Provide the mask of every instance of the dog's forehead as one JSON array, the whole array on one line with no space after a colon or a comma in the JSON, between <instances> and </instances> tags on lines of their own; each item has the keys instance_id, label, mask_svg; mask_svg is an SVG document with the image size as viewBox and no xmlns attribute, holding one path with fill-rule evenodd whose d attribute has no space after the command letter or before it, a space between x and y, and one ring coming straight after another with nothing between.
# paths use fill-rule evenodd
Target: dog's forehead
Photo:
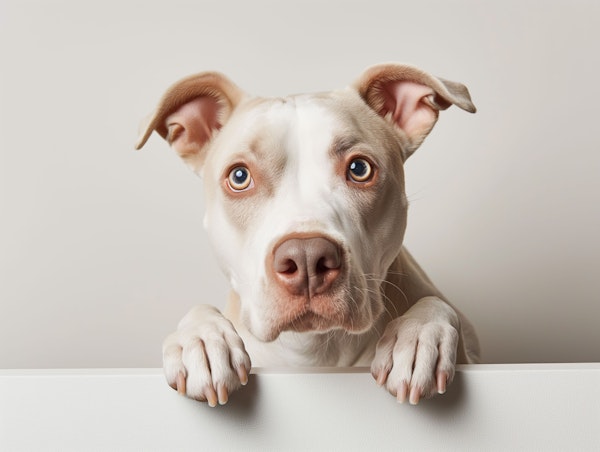
<instances>
[{"instance_id":1,"label":"dog's forehead","mask_svg":"<svg viewBox=\"0 0 600 452\"><path fill-rule=\"evenodd\" d=\"M305 148L313 149L327 147L331 147L332 143L341 136L346 136L358 128L368 110L359 97L349 91L309 94L301 94L278 98L252 98L244 102L237 110L223 131L229 147L223 150L230 154L240 151L236 147L253 149L257 147L272 152L280 152L300 144ZM239 146L231 145L236 142Z\"/></svg>"}]
</instances>

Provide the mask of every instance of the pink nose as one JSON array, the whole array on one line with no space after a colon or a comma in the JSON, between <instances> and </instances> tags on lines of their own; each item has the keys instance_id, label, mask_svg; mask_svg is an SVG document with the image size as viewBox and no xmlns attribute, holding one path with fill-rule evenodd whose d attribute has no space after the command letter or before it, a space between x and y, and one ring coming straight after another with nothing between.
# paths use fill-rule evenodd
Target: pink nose
<instances>
[{"instance_id":1,"label":"pink nose","mask_svg":"<svg viewBox=\"0 0 600 452\"><path fill-rule=\"evenodd\" d=\"M329 290L340 274L342 263L340 246L327 239L322 237L315 237L311 238L292 238L283 242L274 250L273 259L273 270L277 281L291 295L311 297L325 292Z\"/></svg>"}]
</instances>

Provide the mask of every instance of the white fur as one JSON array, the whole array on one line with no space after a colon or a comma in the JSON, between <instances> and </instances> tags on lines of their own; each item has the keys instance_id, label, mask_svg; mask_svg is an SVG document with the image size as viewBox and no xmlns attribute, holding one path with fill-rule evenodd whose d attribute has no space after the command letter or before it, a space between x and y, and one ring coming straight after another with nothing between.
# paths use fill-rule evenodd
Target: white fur
<instances>
[{"instance_id":1,"label":"white fur","mask_svg":"<svg viewBox=\"0 0 600 452\"><path fill-rule=\"evenodd\" d=\"M205 305L197 307L184 317L177 330L164 341L164 370L170 385L191 397L214 404L227 402L228 394L246 382L251 360L257 366L331 366L370 365L375 379L400 401L418 402L420 398L443 392L453 377L456 360L471 362L478 360L478 344L471 325L442 296L402 245L407 208L401 164L434 125L440 105L459 104L474 111L466 90L453 84L449 93L442 82L406 66L385 67L366 73L357 91L362 93L379 80L379 71L403 77L408 73L423 79L423 85L412 80L380 95L385 97L401 91L404 104L392 117L384 110L376 114L354 88L326 94L257 101L234 90L231 83L214 74L197 77L200 94L206 79L224 86L221 94L235 106L218 131L205 128L218 122L205 115L216 110L214 101L193 100L170 115L165 121L179 132L171 144L204 180L207 203L204 224L217 256L234 290L224 317L217 309ZM269 263L280 243L297 236L325 238L340 250L343 261L336 283L320 299L300 298L281 285ZM374 188L355 183L346 176L347 161L354 154L368 157L377 169ZM234 193L226 186L227 171L238 165L247 165L254 179L247 193ZM318 315L318 330L295 332L295 309L299 317L307 313ZM194 136L205 137L207 133L188 134L190 126L213 133L209 142L194 142ZM340 138L347 138L349 149L332 152ZM149 127L159 127L164 119L158 112ZM388 98L381 105L394 109Z\"/></svg>"}]
</instances>

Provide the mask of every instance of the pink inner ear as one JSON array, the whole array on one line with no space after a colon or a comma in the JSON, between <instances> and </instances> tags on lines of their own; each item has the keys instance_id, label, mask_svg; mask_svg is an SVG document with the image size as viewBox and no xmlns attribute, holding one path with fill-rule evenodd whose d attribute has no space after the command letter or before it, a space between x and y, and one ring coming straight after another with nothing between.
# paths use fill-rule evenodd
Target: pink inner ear
<instances>
[{"instance_id":1,"label":"pink inner ear","mask_svg":"<svg viewBox=\"0 0 600 452\"><path fill-rule=\"evenodd\" d=\"M384 116L391 112L391 120L406 133L409 138L416 138L421 135L428 132L434 124L438 116L438 110L432 107L430 102L427 102L427 98L434 95L433 89L421 84L405 81L400 81L396 82L389 82L383 86L382 93L384 97L383 112Z\"/></svg>"},{"instance_id":2,"label":"pink inner ear","mask_svg":"<svg viewBox=\"0 0 600 452\"><path fill-rule=\"evenodd\" d=\"M182 156L187 156L198 153L211 137L213 132L221 127L218 121L219 106L218 102L214 97L204 96L195 99L185 104L173 113L167 117L165 122L168 129L168 140L172 147Z\"/></svg>"}]
</instances>

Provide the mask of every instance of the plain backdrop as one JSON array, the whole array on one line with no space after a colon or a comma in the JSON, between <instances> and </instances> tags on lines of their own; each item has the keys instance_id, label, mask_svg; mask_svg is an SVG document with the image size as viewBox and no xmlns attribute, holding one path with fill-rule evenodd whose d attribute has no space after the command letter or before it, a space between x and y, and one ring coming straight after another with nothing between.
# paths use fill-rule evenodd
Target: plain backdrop
<instances>
[{"instance_id":1,"label":"plain backdrop","mask_svg":"<svg viewBox=\"0 0 600 452\"><path fill-rule=\"evenodd\" d=\"M443 292L471 318L480 335L485 362L545 362L600 361L600 163L598 129L600 97L600 3L593 1L506 0L490 2L470 0L378 1L228 1L52 1L0 0L0 367L160 367L162 339L196 302L223 306L227 289L202 228L202 184L156 134L142 152L132 150L140 120L151 111L165 88L184 75L206 70L221 70L251 94L272 95L328 90L347 86L366 66L385 61L411 62L437 75L467 84L479 112L472 116L454 107L443 113L431 135L406 165L408 195L411 202L406 244Z\"/></svg>"}]
</instances>

